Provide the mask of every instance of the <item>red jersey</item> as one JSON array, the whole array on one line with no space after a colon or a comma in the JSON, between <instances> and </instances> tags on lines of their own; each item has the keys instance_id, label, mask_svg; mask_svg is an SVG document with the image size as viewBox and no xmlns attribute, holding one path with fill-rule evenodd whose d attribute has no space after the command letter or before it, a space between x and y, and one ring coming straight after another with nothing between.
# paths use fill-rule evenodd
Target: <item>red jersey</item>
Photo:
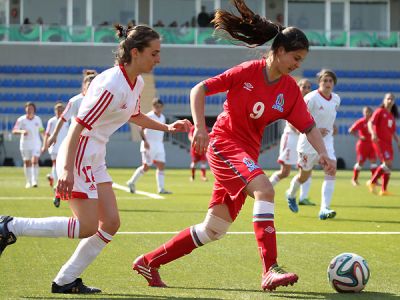
<instances>
[{"instance_id":1,"label":"red jersey","mask_svg":"<svg viewBox=\"0 0 400 300\"><path fill-rule=\"evenodd\" d=\"M211 133L209 137L221 137L225 139L232 139L242 146L256 162L258 159L261 142L265 127L270 124L279 119L284 119L288 121L301 132L304 132L311 128L315 123L307 108L300 91L294 79L288 75L284 75L279 79L273 82L269 82L266 73L266 61L263 59L246 62L234 67L215 77L208 79L203 82L207 95L228 91L226 100L223 107L223 112L219 115Z\"/></svg>"},{"instance_id":2,"label":"red jersey","mask_svg":"<svg viewBox=\"0 0 400 300\"><path fill-rule=\"evenodd\" d=\"M372 121L374 131L376 134L378 138L378 140L391 144L392 143L393 133L394 135L396 129L396 125L394 116L390 112L383 108L378 108L373 114L371 118L371 123Z\"/></svg>"},{"instance_id":3,"label":"red jersey","mask_svg":"<svg viewBox=\"0 0 400 300\"><path fill-rule=\"evenodd\" d=\"M358 133L358 135L361 140L371 142L371 135L368 129L368 122L366 118L364 117L363 117L354 122L352 126L350 128L351 131L357 131Z\"/></svg>"}]
</instances>

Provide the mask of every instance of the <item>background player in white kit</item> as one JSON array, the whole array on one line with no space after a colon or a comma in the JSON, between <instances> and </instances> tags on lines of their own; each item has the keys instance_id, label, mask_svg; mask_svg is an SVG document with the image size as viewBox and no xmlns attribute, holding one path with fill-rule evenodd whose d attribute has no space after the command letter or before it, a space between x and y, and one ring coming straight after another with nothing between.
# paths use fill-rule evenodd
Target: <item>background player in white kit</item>
<instances>
[{"instance_id":1,"label":"background player in white kit","mask_svg":"<svg viewBox=\"0 0 400 300\"><path fill-rule=\"evenodd\" d=\"M164 188L165 182L165 176L164 171L166 158L164 144L163 140L164 136L164 132L156 130L141 128L140 132L142 139L140 150L142 157L142 165L138 168L135 171L131 178L127 181L127 185L129 186L131 193L135 193L136 187L135 185L138 179L147 172L153 163L156 167L156 178L158 193L163 194L172 194ZM164 105L162 101L158 98L154 98L152 102L152 111L146 114L149 117L161 123L166 123L166 118L162 113Z\"/></svg>"},{"instance_id":2,"label":"background player in white kit","mask_svg":"<svg viewBox=\"0 0 400 300\"><path fill-rule=\"evenodd\" d=\"M336 128L334 123L336 118L337 110L340 104L340 98L337 94L332 92L334 87L337 83L337 78L335 73L331 70L323 69L317 75L317 81L319 85L318 89L311 92L304 97L309 110L315 121L317 127L320 131L330 159L336 160L333 142L333 136L336 132ZM308 141L305 135L301 134L299 138L297 150L299 154L298 162L299 168L299 172L292 180L286 194L287 199L290 207L294 207L298 209L296 201L296 194L301 184L305 182L311 175L314 165L318 164L318 155ZM330 209L331 200L334 189L335 179L335 175L329 175L325 174L325 176L321 191L321 205L319 215L319 219L335 218L336 212ZM297 210L290 209L295 212Z\"/></svg>"},{"instance_id":3,"label":"background player in white kit","mask_svg":"<svg viewBox=\"0 0 400 300\"><path fill-rule=\"evenodd\" d=\"M24 165L24 172L26 180L26 188L34 187L38 187L39 167L39 160L41 148L41 133L44 130L41 118L35 115L36 111L36 105L32 102L27 102L25 105L26 114L18 118L11 133L20 135L20 150Z\"/></svg>"},{"instance_id":4,"label":"background player in white kit","mask_svg":"<svg viewBox=\"0 0 400 300\"><path fill-rule=\"evenodd\" d=\"M79 108L89 86L93 79L96 77L97 73L95 70L89 70L85 69L83 72L82 88L81 92L70 99L66 107L58 121L54 130L50 137L49 137L47 142L49 146L56 142L59 132L63 126L63 124L67 122L71 119L74 120L78 113Z\"/></svg>"},{"instance_id":5,"label":"background player in white kit","mask_svg":"<svg viewBox=\"0 0 400 300\"><path fill-rule=\"evenodd\" d=\"M281 180L289 176L290 174L292 164L293 166L297 165L298 156L297 151L297 145L299 137L299 132L290 123L286 121L285 126L283 133L281 137L280 146L280 150L278 160L279 165L280 163L280 170L275 172L271 175L269 179L272 185L274 186ZM315 206L315 203L312 203L308 198L308 194L310 189L311 181L311 176L305 183L301 185L300 192L299 205L308 205ZM311 91L311 84L309 80L305 78L301 78L297 83L303 96L303 97Z\"/></svg>"},{"instance_id":6,"label":"background player in white kit","mask_svg":"<svg viewBox=\"0 0 400 300\"><path fill-rule=\"evenodd\" d=\"M0 216L0 254L20 236L81 238L79 245L72 256L61 269L52 284L51 291L55 293L75 293L84 294L101 292L101 290L84 285L80 275L100 253L105 246L110 242L120 226L120 219L115 195L112 188L112 179L108 173L105 160L107 143L111 134L130 121L140 126L169 132L188 131L191 125L188 120L177 121L169 125L159 123L140 112L140 96L143 90L144 82L141 74L151 72L155 65L160 62L160 51L161 43L159 34L149 27L142 25L124 27L118 24L115 27L120 41L116 55L116 65L96 76L89 88L75 120L70 126L67 137L61 145L57 165L59 177L57 189L63 199L68 200L74 217L28 218Z\"/></svg>"},{"instance_id":7,"label":"background player in white kit","mask_svg":"<svg viewBox=\"0 0 400 300\"><path fill-rule=\"evenodd\" d=\"M49 145L48 142L49 137L54 131L58 121L61 117L63 110L64 112L64 107L61 102L57 102L54 108L55 116L49 119L47 123L46 131L45 131L42 149L43 154L47 149L52 161L52 169L51 173L47 175L49 182L51 187L53 187L53 182L57 182L58 178L56 170L56 161L59 149L62 142L66 136L68 131L68 123L63 122L58 134L58 138L55 144ZM56 207L59 207L60 203L60 199L56 192L53 202Z\"/></svg>"}]
</instances>

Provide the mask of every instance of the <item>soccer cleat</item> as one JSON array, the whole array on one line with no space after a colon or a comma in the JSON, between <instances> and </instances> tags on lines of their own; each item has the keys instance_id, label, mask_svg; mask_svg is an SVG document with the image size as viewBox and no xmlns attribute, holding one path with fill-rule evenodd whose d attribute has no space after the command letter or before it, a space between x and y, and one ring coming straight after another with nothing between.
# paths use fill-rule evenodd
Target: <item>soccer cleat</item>
<instances>
[{"instance_id":1,"label":"soccer cleat","mask_svg":"<svg viewBox=\"0 0 400 300\"><path fill-rule=\"evenodd\" d=\"M392 194L386 190L385 191L381 190L379 193L379 196L391 196Z\"/></svg>"},{"instance_id":2,"label":"soccer cleat","mask_svg":"<svg viewBox=\"0 0 400 300\"><path fill-rule=\"evenodd\" d=\"M299 210L298 206L296 202L296 198L294 197L290 197L288 192L286 192L286 197L288 204L289 209L296 214Z\"/></svg>"},{"instance_id":3,"label":"soccer cleat","mask_svg":"<svg viewBox=\"0 0 400 300\"><path fill-rule=\"evenodd\" d=\"M55 197L53 201L54 206L57 208L60 206L60 198L59 197Z\"/></svg>"},{"instance_id":4,"label":"soccer cleat","mask_svg":"<svg viewBox=\"0 0 400 300\"><path fill-rule=\"evenodd\" d=\"M371 193L375 194L377 193L375 188L376 186L376 184L371 182L371 180L368 180L366 183L366 184L368 188Z\"/></svg>"},{"instance_id":5,"label":"soccer cleat","mask_svg":"<svg viewBox=\"0 0 400 300\"><path fill-rule=\"evenodd\" d=\"M37 182L33 182L32 185L33 188L38 188L38 183Z\"/></svg>"},{"instance_id":6,"label":"soccer cleat","mask_svg":"<svg viewBox=\"0 0 400 300\"><path fill-rule=\"evenodd\" d=\"M285 286L292 285L298 281L298 277L297 275L293 273L289 273L285 271L280 267L276 264L272 266L271 266L267 272L262 274L262 277L261 286L264 291L267 290L272 291L276 289L277 287L281 286Z\"/></svg>"},{"instance_id":7,"label":"soccer cleat","mask_svg":"<svg viewBox=\"0 0 400 300\"><path fill-rule=\"evenodd\" d=\"M208 180L208 178L203 176L201 177L202 181L207 182Z\"/></svg>"},{"instance_id":8,"label":"soccer cleat","mask_svg":"<svg viewBox=\"0 0 400 300\"><path fill-rule=\"evenodd\" d=\"M195 179L194 177L189 177L189 181L193 182Z\"/></svg>"},{"instance_id":9,"label":"soccer cleat","mask_svg":"<svg viewBox=\"0 0 400 300\"><path fill-rule=\"evenodd\" d=\"M172 192L164 189L161 189L159 192L159 194L172 194Z\"/></svg>"},{"instance_id":10,"label":"soccer cleat","mask_svg":"<svg viewBox=\"0 0 400 300\"><path fill-rule=\"evenodd\" d=\"M25 186L26 190L27 189L31 188L31 185L28 181Z\"/></svg>"},{"instance_id":11,"label":"soccer cleat","mask_svg":"<svg viewBox=\"0 0 400 300\"><path fill-rule=\"evenodd\" d=\"M138 257L137 257L133 263L132 268L139 274L143 276L148 282L148 286L155 287L167 287L167 286L161 279L158 270L158 268L154 268L147 265L144 260L144 256L142 255Z\"/></svg>"},{"instance_id":12,"label":"soccer cleat","mask_svg":"<svg viewBox=\"0 0 400 300\"><path fill-rule=\"evenodd\" d=\"M8 230L7 223L9 223L13 218L14 217L6 216L0 216L0 256L6 247L16 242L17 239L13 233Z\"/></svg>"},{"instance_id":13,"label":"soccer cleat","mask_svg":"<svg viewBox=\"0 0 400 300\"><path fill-rule=\"evenodd\" d=\"M316 204L312 202L307 198L304 199L299 201L299 205L311 206L315 206Z\"/></svg>"},{"instance_id":14,"label":"soccer cleat","mask_svg":"<svg viewBox=\"0 0 400 300\"><path fill-rule=\"evenodd\" d=\"M47 174L46 177L49 182L50 187L53 187L54 181L53 176L52 178L51 174Z\"/></svg>"},{"instance_id":15,"label":"soccer cleat","mask_svg":"<svg viewBox=\"0 0 400 300\"><path fill-rule=\"evenodd\" d=\"M359 186L359 182L357 180L353 179L352 178L351 182L353 186Z\"/></svg>"},{"instance_id":16,"label":"soccer cleat","mask_svg":"<svg viewBox=\"0 0 400 300\"><path fill-rule=\"evenodd\" d=\"M319 212L319 219L321 220L325 220L330 218L334 218L336 216L336 212L335 211L328 208L324 209Z\"/></svg>"},{"instance_id":17,"label":"soccer cleat","mask_svg":"<svg viewBox=\"0 0 400 300\"><path fill-rule=\"evenodd\" d=\"M61 286L57 285L54 281L52 284L51 291L52 293L73 294L89 294L100 293L101 291L100 289L93 287L89 287L83 284L82 280L81 278L77 278L76 280L71 283L64 285Z\"/></svg>"},{"instance_id":18,"label":"soccer cleat","mask_svg":"<svg viewBox=\"0 0 400 300\"><path fill-rule=\"evenodd\" d=\"M128 186L130 190L130 193L135 193L136 189L135 188L135 184L132 182L129 181L125 183L128 185Z\"/></svg>"}]
</instances>

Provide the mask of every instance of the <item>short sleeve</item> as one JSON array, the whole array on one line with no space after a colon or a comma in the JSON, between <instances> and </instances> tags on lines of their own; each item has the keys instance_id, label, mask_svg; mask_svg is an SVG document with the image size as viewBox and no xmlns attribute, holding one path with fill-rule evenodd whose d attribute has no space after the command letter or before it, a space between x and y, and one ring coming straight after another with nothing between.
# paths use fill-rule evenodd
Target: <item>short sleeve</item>
<instances>
[{"instance_id":1,"label":"short sleeve","mask_svg":"<svg viewBox=\"0 0 400 300\"><path fill-rule=\"evenodd\" d=\"M203 84L206 91L206 95L210 95L222 92L225 92L229 90L234 86L241 82L243 66L239 65L228 70L221 74L203 81Z\"/></svg>"},{"instance_id":2,"label":"short sleeve","mask_svg":"<svg viewBox=\"0 0 400 300\"><path fill-rule=\"evenodd\" d=\"M90 131L96 122L104 113L107 109L111 109L113 107L112 102L113 104L114 95L105 87L99 87L90 89L90 93L86 94L79 109L76 119L76 121ZM93 87L93 82L91 86Z\"/></svg>"},{"instance_id":3,"label":"short sleeve","mask_svg":"<svg viewBox=\"0 0 400 300\"><path fill-rule=\"evenodd\" d=\"M18 118L13 128L14 130L18 130L22 129L21 126L21 120L22 119Z\"/></svg>"},{"instance_id":4,"label":"short sleeve","mask_svg":"<svg viewBox=\"0 0 400 300\"><path fill-rule=\"evenodd\" d=\"M377 125L378 124L380 120L380 117L381 113L380 115L381 110L379 109L377 110L375 110L375 111L372 115L370 119L370 122L375 125Z\"/></svg>"},{"instance_id":5,"label":"short sleeve","mask_svg":"<svg viewBox=\"0 0 400 300\"><path fill-rule=\"evenodd\" d=\"M47 123L45 134L48 135L50 135L54 129L53 126L54 122L51 121L54 119L50 119Z\"/></svg>"},{"instance_id":6,"label":"short sleeve","mask_svg":"<svg viewBox=\"0 0 400 300\"><path fill-rule=\"evenodd\" d=\"M73 104L71 100L69 100L69 101L63 112L61 116L64 121L65 122L69 121L71 118L73 114Z\"/></svg>"},{"instance_id":7,"label":"short sleeve","mask_svg":"<svg viewBox=\"0 0 400 300\"><path fill-rule=\"evenodd\" d=\"M286 120L302 133L308 132L311 128L315 126L315 122L308 109L305 101L297 85L297 92L295 96L294 104L289 114L286 119Z\"/></svg>"},{"instance_id":8,"label":"short sleeve","mask_svg":"<svg viewBox=\"0 0 400 300\"><path fill-rule=\"evenodd\" d=\"M350 128L349 130L352 131L356 131L361 129L362 119L360 119L355 122L353 124Z\"/></svg>"}]
</instances>

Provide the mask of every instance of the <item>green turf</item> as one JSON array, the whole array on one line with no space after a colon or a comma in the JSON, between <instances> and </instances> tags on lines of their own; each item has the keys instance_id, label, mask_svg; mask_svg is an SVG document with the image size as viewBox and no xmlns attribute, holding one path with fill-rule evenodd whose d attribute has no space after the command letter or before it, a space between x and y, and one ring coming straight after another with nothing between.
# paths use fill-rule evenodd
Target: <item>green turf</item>
<instances>
[{"instance_id":1,"label":"green turf","mask_svg":"<svg viewBox=\"0 0 400 300\"><path fill-rule=\"evenodd\" d=\"M398 281L400 262L400 235L304 235L278 234L279 262L289 270L298 273L300 280L294 287L283 287L272 293L265 293L260 290L260 278L261 268L254 235L227 235L224 239L196 250L190 255L163 267L161 271L163 280L170 286L166 289L148 288L144 279L131 272L131 262L137 255L153 249L172 235L138 235L118 234L110 244L82 276L85 283L102 288L102 295L79 298L120 299L273 299L400 299L400 285ZM296 215L290 212L283 196L290 180L279 183L276 188L276 227L278 232L309 231L331 231L400 232L400 172L393 172L389 190L398 196L381 197L370 194L364 185L355 188L350 183L351 171L339 171L332 206L339 213L334 220L320 221L317 217L319 207L300 207L300 212ZM166 170L166 187L175 193L164 200L156 200L116 190L121 217L121 232L144 231L178 231L203 220L211 192L212 182L189 182L189 170ZM17 298L40 299L70 299L78 296L56 295L50 293L51 282L61 266L70 256L77 244L77 240L20 237L16 244L8 247L0 259L0 299ZM40 188L25 190L22 168L2 168L0 170L0 213L28 217L40 217L58 215L70 216L70 210L65 202L57 209L51 204L51 191L44 177L48 169L41 169ZM371 271L371 278L364 292L355 295L339 294L333 291L327 282L326 270L331 258L343 252L353 252L362 256L368 261ZM249 198L237 220L229 231L242 232L252 231L252 199ZM153 169L137 184L137 189L152 192L156 191ZM123 185L133 170L111 168L110 172L115 182ZM315 202L319 202L322 173L316 172L312 182L311 197ZM364 170L359 181L364 184L369 174Z\"/></svg>"}]
</instances>

